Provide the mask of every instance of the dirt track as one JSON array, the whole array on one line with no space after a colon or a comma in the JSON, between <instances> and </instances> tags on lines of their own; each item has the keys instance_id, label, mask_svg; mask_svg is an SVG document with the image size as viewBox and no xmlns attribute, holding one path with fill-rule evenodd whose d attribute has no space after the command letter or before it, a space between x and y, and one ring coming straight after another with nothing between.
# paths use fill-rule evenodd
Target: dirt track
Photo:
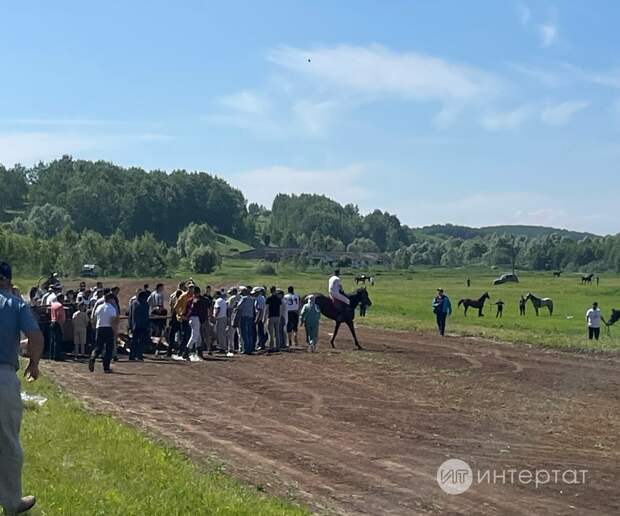
<instances>
[{"instance_id":1,"label":"dirt track","mask_svg":"<svg viewBox=\"0 0 620 516\"><path fill-rule=\"evenodd\" d=\"M217 455L234 474L279 494L293 494L318 511L354 514L471 513L498 514L619 514L620 508L620 358L616 356L585 356L460 338L364 329L360 333L366 351L354 351L346 333L339 340L339 351L328 351L325 335L320 353L291 352L273 356L238 357L190 364L157 359L138 364L121 361L115 365L115 374L89 373L84 363L45 364L43 371L52 370L60 383L95 407L177 443L196 458ZM437 468L447 458L462 458L475 470L588 469L585 485L551 484L476 484L459 496L443 494L436 481Z\"/></svg>"}]
</instances>

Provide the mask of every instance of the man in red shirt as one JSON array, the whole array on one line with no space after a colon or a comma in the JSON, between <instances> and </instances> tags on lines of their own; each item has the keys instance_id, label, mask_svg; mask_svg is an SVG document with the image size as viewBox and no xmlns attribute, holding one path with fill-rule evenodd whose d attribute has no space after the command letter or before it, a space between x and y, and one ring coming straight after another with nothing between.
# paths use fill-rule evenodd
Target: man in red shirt
<instances>
[{"instance_id":1,"label":"man in red shirt","mask_svg":"<svg viewBox=\"0 0 620 516\"><path fill-rule=\"evenodd\" d=\"M64 301L64 295L60 293L50 307L51 324L50 328L51 338L51 357L55 360L63 360L63 351L62 347L63 339L63 333L62 329L66 320L66 316L63 303Z\"/></svg>"}]
</instances>

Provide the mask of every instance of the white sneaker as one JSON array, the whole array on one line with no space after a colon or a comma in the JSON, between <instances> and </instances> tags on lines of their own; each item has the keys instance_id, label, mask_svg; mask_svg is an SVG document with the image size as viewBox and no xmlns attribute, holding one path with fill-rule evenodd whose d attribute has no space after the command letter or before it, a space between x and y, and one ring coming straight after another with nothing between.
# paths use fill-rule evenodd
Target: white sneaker
<instances>
[{"instance_id":1,"label":"white sneaker","mask_svg":"<svg viewBox=\"0 0 620 516\"><path fill-rule=\"evenodd\" d=\"M184 360L181 356L177 354L173 354L171 358L174 360L178 361L182 361Z\"/></svg>"},{"instance_id":2,"label":"white sneaker","mask_svg":"<svg viewBox=\"0 0 620 516\"><path fill-rule=\"evenodd\" d=\"M235 355L231 352L227 352L226 355L226 357L230 357L229 358L234 356Z\"/></svg>"},{"instance_id":3,"label":"white sneaker","mask_svg":"<svg viewBox=\"0 0 620 516\"><path fill-rule=\"evenodd\" d=\"M190 354L190 362L200 362L201 360L196 354L192 354L191 356Z\"/></svg>"}]
</instances>

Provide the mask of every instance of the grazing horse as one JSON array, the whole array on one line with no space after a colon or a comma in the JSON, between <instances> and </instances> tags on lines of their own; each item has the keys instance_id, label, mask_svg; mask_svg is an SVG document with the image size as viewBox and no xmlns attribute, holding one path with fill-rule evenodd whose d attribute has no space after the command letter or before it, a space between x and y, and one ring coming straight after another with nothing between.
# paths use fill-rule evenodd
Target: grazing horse
<instances>
[{"instance_id":1,"label":"grazing horse","mask_svg":"<svg viewBox=\"0 0 620 516\"><path fill-rule=\"evenodd\" d=\"M612 311L611 315L607 321L604 321L606 325L608 335L610 332L610 327L614 324L619 320L620 320L620 309L612 309Z\"/></svg>"},{"instance_id":2,"label":"grazing horse","mask_svg":"<svg viewBox=\"0 0 620 516\"><path fill-rule=\"evenodd\" d=\"M581 284L592 284L592 280L594 276L594 273L591 273L587 275L582 275L581 280Z\"/></svg>"},{"instance_id":3,"label":"grazing horse","mask_svg":"<svg viewBox=\"0 0 620 516\"><path fill-rule=\"evenodd\" d=\"M320 294L315 294L315 302L320 308L322 315L335 321L335 329L330 342L332 348L335 348L334 342L339 330L341 324L344 323L348 326L358 349L362 349L357 338L354 326L354 322L355 310L358 305L368 307L372 304L365 287L356 289L358 290L351 294L345 294L350 301L350 305L346 309L342 310L336 307L330 297ZM307 297L303 300L306 301Z\"/></svg>"},{"instance_id":4,"label":"grazing horse","mask_svg":"<svg viewBox=\"0 0 620 516\"><path fill-rule=\"evenodd\" d=\"M483 311L485 301L490 298L489 292L485 292L478 300L472 299L461 299L458 304L459 308L462 304L464 308L464 315L466 316L468 308L473 308L478 309L479 313L478 314L479 318L483 316L482 310Z\"/></svg>"},{"instance_id":5,"label":"grazing horse","mask_svg":"<svg viewBox=\"0 0 620 516\"><path fill-rule=\"evenodd\" d=\"M533 306L537 317L539 314L539 309L543 307L547 307L549 311L549 315L553 315L553 300L550 298L539 298L534 295L531 292L527 294L525 301L531 300Z\"/></svg>"},{"instance_id":6,"label":"grazing horse","mask_svg":"<svg viewBox=\"0 0 620 516\"><path fill-rule=\"evenodd\" d=\"M553 274L554 277L559 278L561 276L562 272L561 270L557 271L554 271Z\"/></svg>"},{"instance_id":7,"label":"grazing horse","mask_svg":"<svg viewBox=\"0 0 620 516\"><path fill-rule=\"evenodd\" d=\"M359 283L363 283L365 285L367 281L372 285L374 285L374 278L375 277L364 274L363 274L356 276L354 279L356 283L356 285L359 285Z\"/></svg>"}]
</instances>

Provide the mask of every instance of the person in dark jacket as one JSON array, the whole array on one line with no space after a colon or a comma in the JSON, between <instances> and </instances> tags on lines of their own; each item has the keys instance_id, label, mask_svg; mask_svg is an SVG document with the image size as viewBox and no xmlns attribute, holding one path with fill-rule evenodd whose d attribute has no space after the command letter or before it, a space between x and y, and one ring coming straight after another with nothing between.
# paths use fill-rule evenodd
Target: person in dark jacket
<instances>
[{"instance_id":1,"label":"person in dark jacket","mask_svg":"<svg viewBox=\"0 0 620 516\"><path fill-rule=\"evenodd\" d=\"M143 361L143 353L145 345L148 341L150 334L150 313L148 301L149 294L145 291L140 291L137 296L132 302L129 308L129 316L128 320L129 326L132 332L132 340L129 360L134 361L136 360Z\"/></svg>"},{"instance_id":2,"label":"person in dark jacket","mask_svg":"<svg viewBox=\"0 0 620 516\"><path fill-rule=\"evenodd\" d=\"M443 289L439 288L437 291L437 296L433 299L432 306L434 314L435 314L439 333L442 337L445 334L446 320L448 316L452 314L452 309L450 299L445 294Z\"/></svg>"}]
</instances>

